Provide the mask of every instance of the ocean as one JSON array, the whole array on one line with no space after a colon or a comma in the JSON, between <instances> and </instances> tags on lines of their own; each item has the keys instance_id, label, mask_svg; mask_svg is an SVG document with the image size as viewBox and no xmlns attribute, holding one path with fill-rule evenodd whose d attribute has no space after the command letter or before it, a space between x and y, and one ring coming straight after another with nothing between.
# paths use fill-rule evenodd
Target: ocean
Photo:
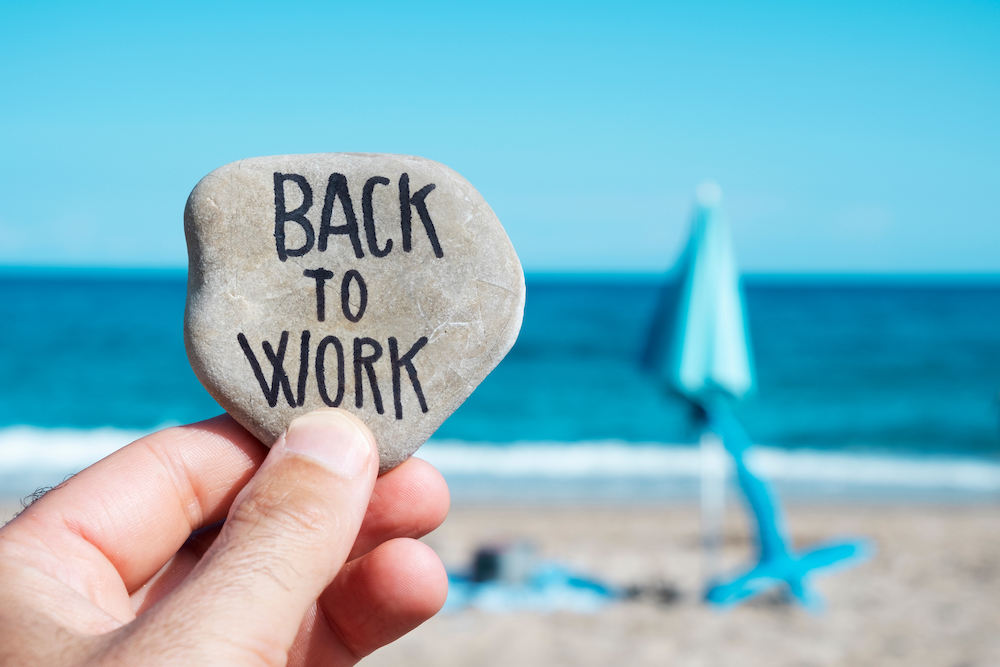
<instances>
[{"instance_id":1,"label":"ocean","mask_svg":"<svg viewBox=\"0 0 1000 667\"><path fill-rule=\"evenodd\" d=\"M997 279L746 276L744 283L758 382L757 391L736 407L737 415L757 444L760 468L788 492L809 495L822 490L842 497L891 490L907 496L1000 498L1000 283ZM523 329L511 353L420 452L443 470L457 497L490 502L507 499L565 501L625 499L650 502L693 497L699 466L689 407L638 366L663 278L654 276L529 275ZM205 419L221 411L190 371L181 337L186 286L184 271L105 271L3 269L0 279L0 496L24 495L40 485L50 485L144 433L163 426Z\"/></svg>"}]
</instances>

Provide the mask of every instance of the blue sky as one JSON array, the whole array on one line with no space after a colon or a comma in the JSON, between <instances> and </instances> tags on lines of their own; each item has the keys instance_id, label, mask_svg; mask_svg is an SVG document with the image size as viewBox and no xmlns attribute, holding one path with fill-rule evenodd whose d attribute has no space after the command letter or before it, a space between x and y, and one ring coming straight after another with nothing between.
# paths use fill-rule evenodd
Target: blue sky
<instances>
[{"instance_id":1,"label":"blue sky","mask_svg":"<svg viewBox=\"0 0 1000 667\"><path fill-rule=\"evenodd\" d=\"M693 190L704 177L721 183L741 265L750 272L1000 272L1000 2L798 3L516 3L298 3L164 4L5 2L0 9L0 265L185 266L182 210L189 191L210 170L236 159L269 154L337 151L393 152L421 155L450 165L474 184L499 214L528 270L655 271L670 265L683 239Z\"/></svg>"}]
</instances>

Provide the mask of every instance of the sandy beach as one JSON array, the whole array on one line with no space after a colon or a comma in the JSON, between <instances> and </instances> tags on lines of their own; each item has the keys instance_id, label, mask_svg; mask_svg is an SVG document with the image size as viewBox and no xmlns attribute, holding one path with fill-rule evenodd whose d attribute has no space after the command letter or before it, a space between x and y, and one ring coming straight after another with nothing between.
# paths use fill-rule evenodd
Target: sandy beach
<instances>
[{"instance_id":1,"label":"sandy beach","mask_svg":"<svg viewBox=\"0 0 1000 667\"><path fill-rule=\"evenodd\" d=\"M455 507L446 523L427 539L450 567L463 565L476 544L490 540L528 539L538 547L540 554L620 585L662 583L676 586L681 595L675 604L664 606L645 601L616 603L595 614L490 614L474 611L439 615L404 639L371 655L361 664L438 666L581 665L793 665L797 666L1000 665L1000 511L994 506L944 507L912 506L793 507L788 514L798 544L806 544L846 535L867 536L876 539L880 552L867 564L817 580L828 609L818 617L771 597L723 613L708 608L698 601L699 543L697 512L695 507L586 509L495 508ZM749 553L741 517L735 513L727 520L724 554L727 565L737 566Z\"/></svg>"},{"instance_id":2,"label":"sandy beach","mask_svg":"<svg viewBox=\"0 0 1000 667\"><path fill-rule=\"evenodd\" d=\"M842 536L866 536L877 540L879 552L870 562L816 581L828 607L818 617L771 596L723 613L710 609L698 601L700 561L697 510L692 506L629 508L454 507L445 525L426 539L451 569L465 566L477 544L524 539L535 545L541 558L557 560L577 570L617 585L668 585L678 589L679 599L668 605L646 600L614 603L594 614L540 613L491 614L474 610L440 615L395 644L378 651L361 662L369 667L404 665L427 666L678 665L693 666L738 665L851 666L940 665L955 667L1000 666L1000 509L995 506L845 505L791 507L788 516L799 545ZM726 566L738 566L749 553L742 516L733 511L726 523L724 554ZM18 505L4 502L0 515L8 520Z\"/></svg>"}]
</instances>

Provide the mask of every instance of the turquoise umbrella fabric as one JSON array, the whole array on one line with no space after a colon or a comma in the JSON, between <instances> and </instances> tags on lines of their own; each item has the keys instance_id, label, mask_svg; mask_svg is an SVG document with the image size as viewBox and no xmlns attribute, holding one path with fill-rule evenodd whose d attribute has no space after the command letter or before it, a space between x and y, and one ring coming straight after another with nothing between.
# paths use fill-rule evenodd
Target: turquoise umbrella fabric
<instances>
[{"instance_id":1,"label":"turquoise umbrella fabric","mask_svg":"<svg viewBox=\"0 0 1000 667\"><path fill-rule=\"evenodd\" d=\"M737 577L709 582L705 597L708 602L722 606L733 605L782 584L795 599L815 610L822 602L807 583L816 571L833 567L842 567L868 558L874 549L867 540L854 540L798 551L792 548L780 502L771 486L752 470L745 456L752 444L730 410L730 404L751 392L755 386L755 373L740 279L728 226L721 209L721 190L712 182L699 187L689 240L673 271L673 278L665 287L644 358L644 365L705 413L706 427L717 434L734 460L738 481L756 530L757 562Z\"/></svg>"},{"instance_id":2,"label":"turquoise umbrella fabric","mask_svg":"<svg viewBox=\"0 0 1000 667\"><path fill-rule=\"evenodd\" d=\"M721 192L715 183L705 183L699 189L688 242L674 269L674 280L667 283L646 354L646 365L684 396L696 401L721 394L740 399L754 388L755 376L740 281L728 225L721 208Z\"/></svg>"}]
</instances>

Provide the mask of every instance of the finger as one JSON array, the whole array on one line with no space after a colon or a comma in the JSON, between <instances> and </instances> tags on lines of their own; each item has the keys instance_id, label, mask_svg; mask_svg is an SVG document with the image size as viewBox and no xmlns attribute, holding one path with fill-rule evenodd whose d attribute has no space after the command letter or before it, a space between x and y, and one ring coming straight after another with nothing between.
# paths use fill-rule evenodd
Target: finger
<instances>
[{"instance_id":1,"label":"finger","mask_svg":"<svg viewBox=\"0 0 1000 667\"><path fill-rule=\"evenodd\" d=\"M396 640L433 616L443 606L447 593L447 575L439 558L428 546L415 540L402 538L386 542L364 556L347 564L330 587L324 591L317 604L317 611L303 626L289 659L289 666L314 666L336 664L353 664L378 648Z\"/></svg>"},{"instance_id":2,"label":"finger","mask_svg":"<svg viewBox=\"0 0 1000 667\"><path fill-rule=\"evenodd\" d=\"M318 604L323 616L352 654L360 658L404 635L434 615L444 604L448 588L447 575L440 560L430 547L413 539L396 539L383 544L365 556L349 563L335 581L320 597Z\"/></svg>"},{"instance_id":3,"label":"finger","mask_svg":"<svg viewBox=\"0 0 1000 667\"><path fill-rule=\"evenodd\" d=\"M447 516L450 501L447 485L438 471L426 461L412 458L396 468L378 477L361 530L348 559L352 560L370 551L388 540L401 537L419 538L436 529ZM216 526L209 530L199 531L147 582L130 596L136 614L143 613L181 584L213 542L222 526Z\"/></svg>"},{"instance_id":4,"label":"finger","mask_svg":"<svg viewBox=\"0 0 1000 667\"><path fill-rule=\"evenodd\" d=\"M412 458L378 478L361 531L349 557L352 560L370 551L387 540L399 537L419 538L436 529L446 518L450 504L450 497L446 481L435 468L424 460Z\"/></svg>"},{"instance_id":5,"label":"finger","mask_svg":"<svg viewBox=\"0 0 1000 667\"><path fill-rule=\"evenodd\" d=\"M378 458L372 435L358 419L338 409L310 413L293 421L287 432L275 444L260 470L236 498L220 535L185 582L172 594L139 620L138 630L129 639L163 643L163 632L182 633L188 640L179 650L197 651L198 656L213 655L222 663L282 664L305 614L347 560L365 515L377 475Z\"/></svg>"},{"instance_id":6,"label":"finger","mask_svg":"<svg viewBox=\"0 0 1000 667\"><path fill-rule=\"evenodd\" d=\"M141 439L116 452L52 490L5 527L5 537L31 555L33 563L123 621L132 614L126 593L142 585L167 562L194 530L222 519L236 494L252 476L267 451L256 439L226 415L193 425L168 429Z\"/></svg>"},{"instance_id":7,"label":"finger","mask_svg":"<svg viewBox=\"0 0 1000 667\"><path fill-rule=\"evenodd\" d=\"M196 532L189 538L178 552L145 584L130 595L132 606L137 616L146 612L161 599L167 596L180 586L214 542L221 531L223 523L219 522Z\"/></svg>"}]
</instances>

